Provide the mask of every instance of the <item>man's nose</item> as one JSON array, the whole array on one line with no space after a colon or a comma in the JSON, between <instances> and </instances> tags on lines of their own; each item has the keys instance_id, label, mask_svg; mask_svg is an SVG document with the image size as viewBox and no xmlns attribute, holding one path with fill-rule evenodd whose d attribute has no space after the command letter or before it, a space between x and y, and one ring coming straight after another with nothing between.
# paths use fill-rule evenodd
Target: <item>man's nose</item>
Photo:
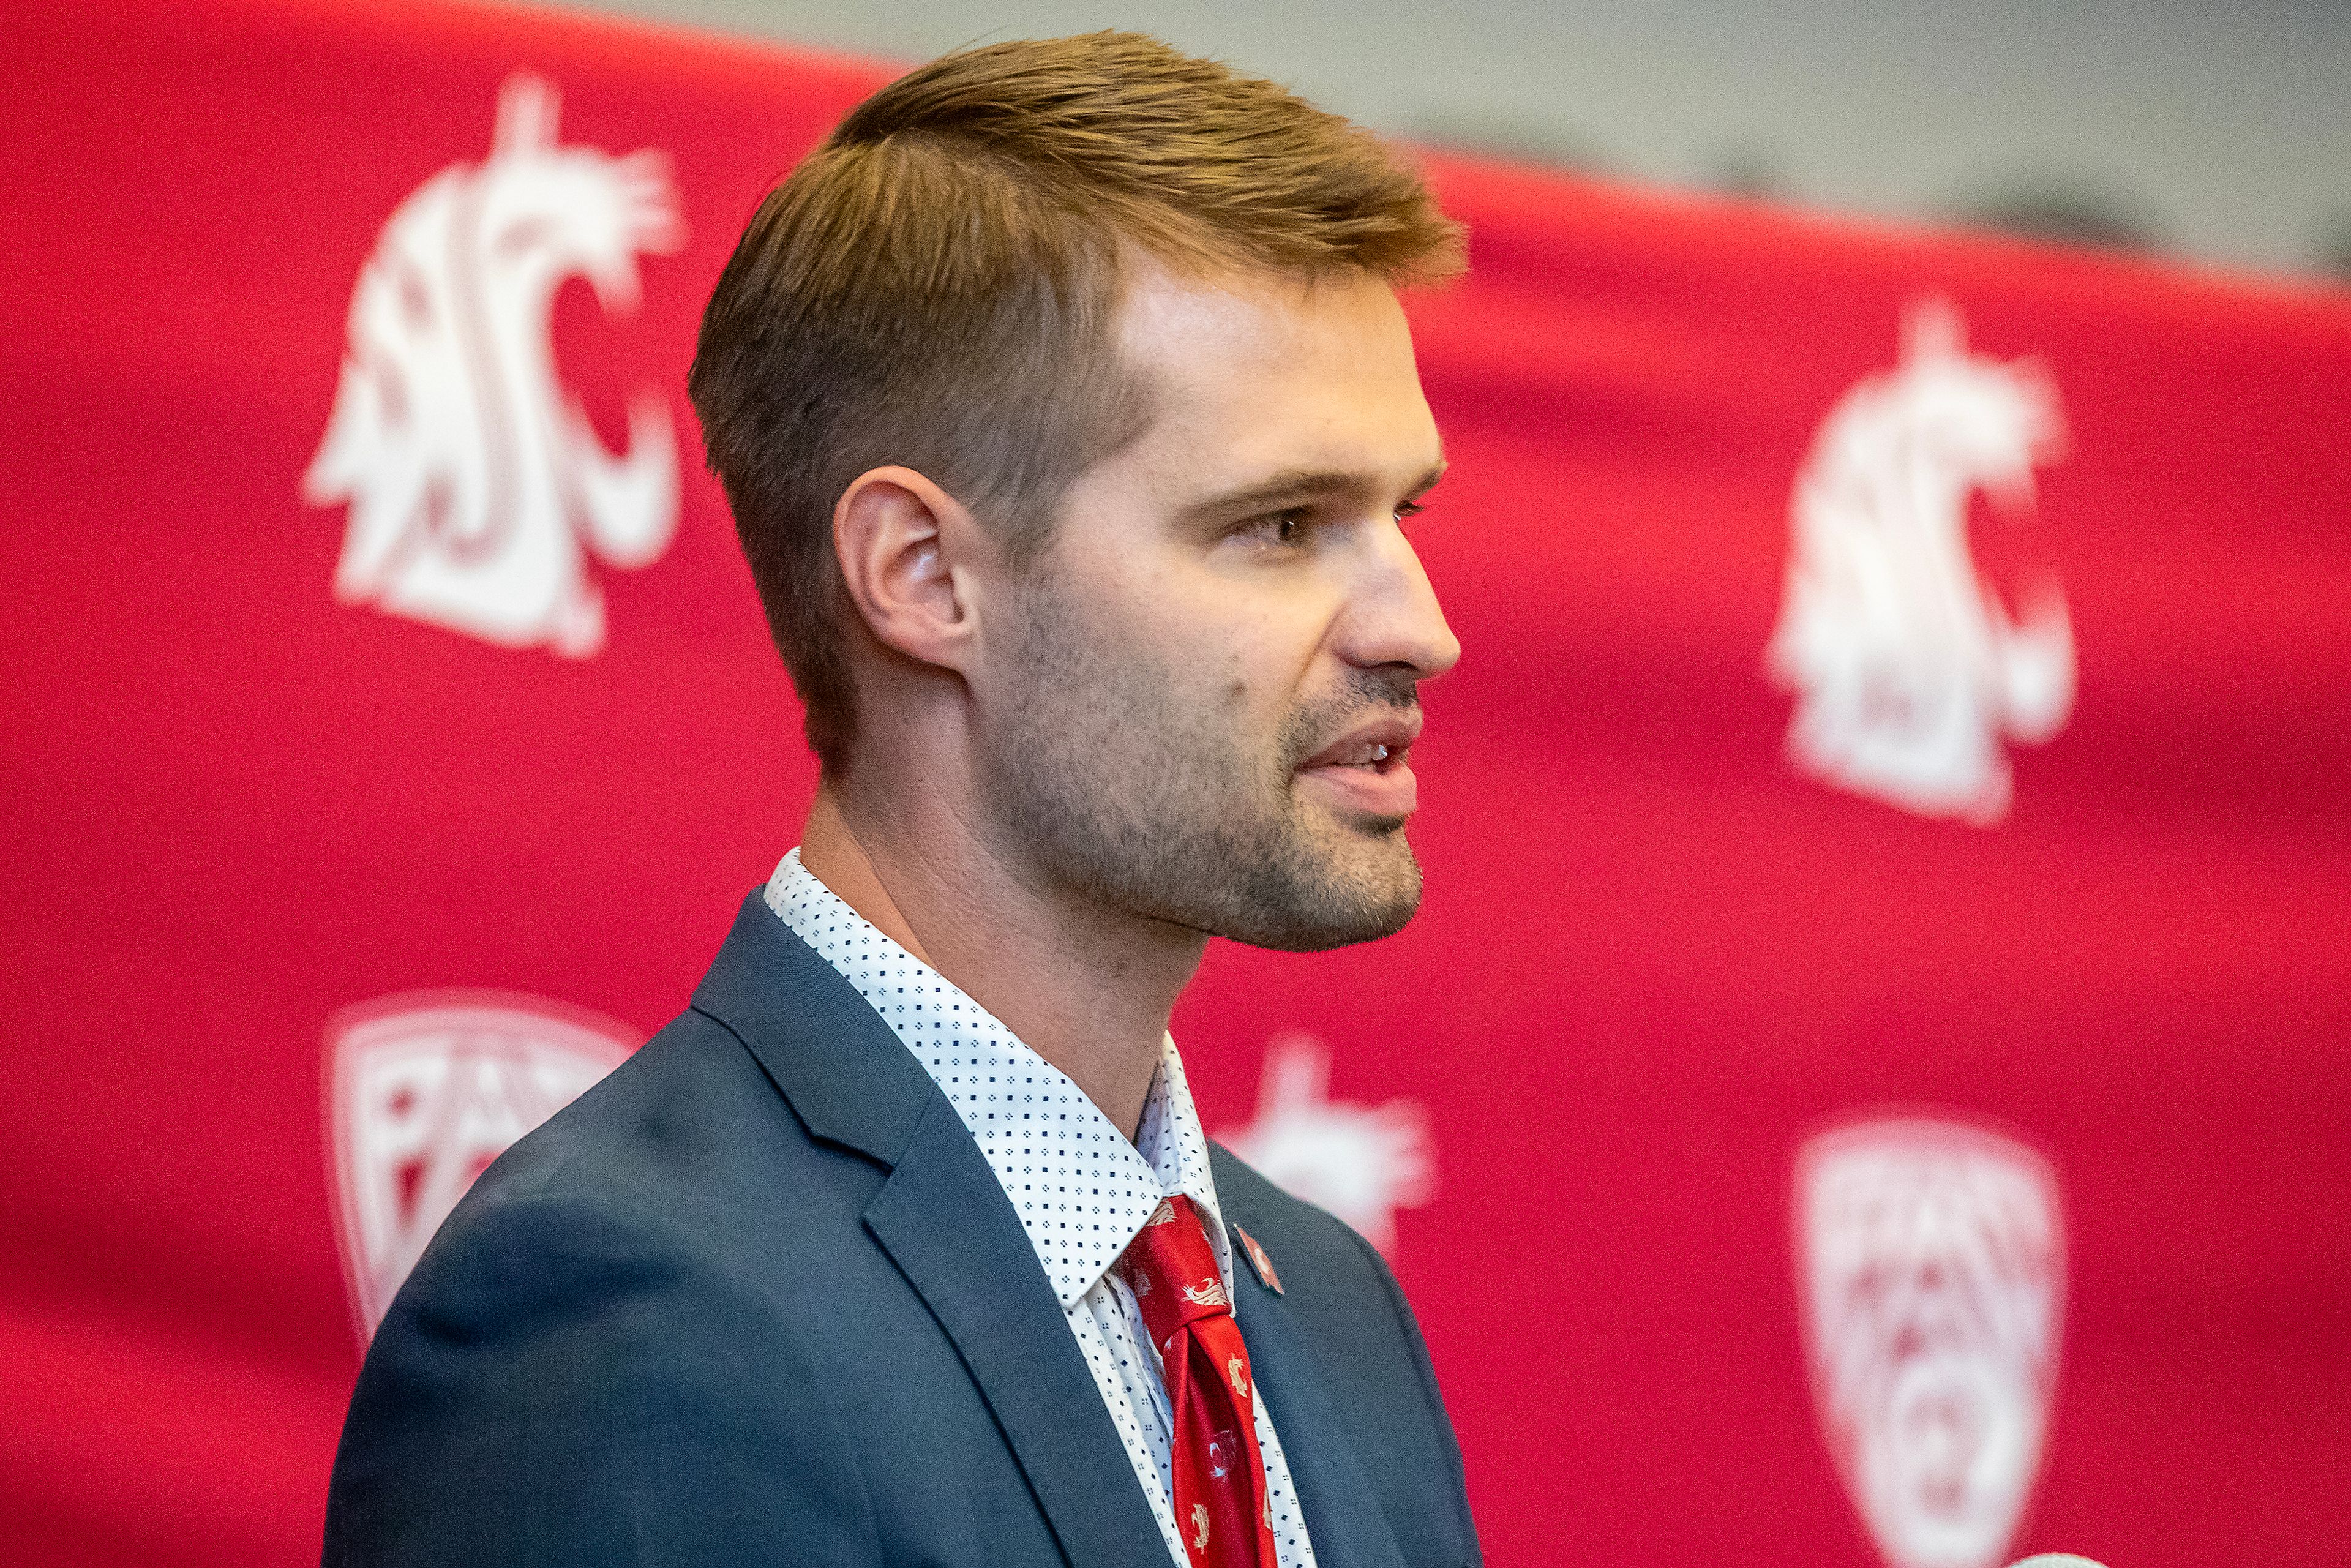
<instances>
[{"instance_id":1,"label":"man's nose","mask_svg":"<svg viewBox=\"0 0 2351 1568\"><path fill-rule=\"evenodd\" d=\"M1350 662L1365 667L1408 665L1416 679L1435 678L1458 664L1462 647L1447 622L1418 555L1400 528L1391 524L1374 535L1352 605L1342 651Z\"/></svg>"}]
</instances>

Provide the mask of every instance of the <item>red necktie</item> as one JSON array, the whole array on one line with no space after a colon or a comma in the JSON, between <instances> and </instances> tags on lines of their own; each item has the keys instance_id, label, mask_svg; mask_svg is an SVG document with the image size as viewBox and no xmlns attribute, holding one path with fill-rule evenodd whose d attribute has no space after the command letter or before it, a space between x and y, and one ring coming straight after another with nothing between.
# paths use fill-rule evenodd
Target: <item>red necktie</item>
<instances>
[{"instance_id":1,"label":"red necktie","mask_svg":"<svg viewBox=\"0 0 2351 1568\"><path fill-rule=\"evenodd\" d=\"M1162 1357L1174 1427L1172 1468L1175 1512L1192 1568L1277 1568L1264 1468L1255 1427L1255 1387L1246 1350L1202 1220L1187 1197L1165 1198L1117 1265L1134 1293L1142 1317Z\"/></svg>"}]
</instances>

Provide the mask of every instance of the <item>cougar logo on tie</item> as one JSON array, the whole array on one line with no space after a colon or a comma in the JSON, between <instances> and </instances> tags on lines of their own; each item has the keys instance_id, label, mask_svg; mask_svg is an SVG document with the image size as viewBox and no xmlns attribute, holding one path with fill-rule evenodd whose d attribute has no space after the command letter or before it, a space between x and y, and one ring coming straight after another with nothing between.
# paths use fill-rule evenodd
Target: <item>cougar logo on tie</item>
<instances>
[{"instance_id":1,"label":"cougar logo on tie","mask_svg":"<svg viewBox=\"0 0 2351 1568\"><path fill-rule=\"evenodd\" d=\"M665 160L651 151L616 158L590 147L557 145L557 91L539 78L517 74L501 89L492 154L481 165L455 164L428 180L392 214L360 276L349 310L347 348L329 427L301 485L312 505L348 503L347 530L333 584L336 597L517 648L544 645L570 658L594 655L607 634L603 596L586 569L585 550L615 568L643 568L662 555L677 526L678 480L674 436L665 400L648 389L630 397L626 453L607 454L580 404L559 382L549 338L552 303L565 280L585 277L607 314L632 312L642 298L637 256L674 252L684 235Z\"/></svg>"},{"instance_id":2,"label":"cougar logo on tie","mask_svg":"<svg viewBox=\"0 0 2351 1568\"><path fill-rule=\"evenodd\" d=\"M499 993L461 991L400 995L344 1010L327 1029L328 1130L338 1207L338 1230L360 1338L369 1340L396 1291L442 1222L479 1174L504 1150L598 1081L632 1052L640 1039L617 1023L559 1003Z\"/></svg>"},{"instance_id":3,"label":"cougar logo on tie","mask_svg":"<svg viewBox=\"0 0 2351 1568\"><path fill-rule=\"evenodd\" d=\"M2044 574L2023 592L2021 617L1979 573L1968 542L1968 503L1979 492L2012 520L2034 505L2033 470L2058 458L2065 437L2058 398L2044 371L2032 361L2006 363L1966 353L1961 319L1947 301L1924 299L1907 313L1900 368L1863 379L1827 415L1796 482L1791 507L1792 544L1780 616L1766 655L1769 673L1797 699L1786 745L1792 765L1824 782L1929 817L1954 817L1986 827L2003 819L2011 806L2011 769L2002 741L2045 742L2064 726L2075 695L2075 655L2066 603L2053 576Z\"/></svg>"},{"instance_id":4,"label":"cougar logo on tie","mask_svg":"<svg viewBox=\"0 0 2351 1568\"><path fill-rule=\"evenodd\" d=\"M1990 1568L2004 1560L2040 1467L2060 1351L2064 1270L2064 1231L2055 1176L2040 1155L2006 1138L1955 1123L1906 1118L1851 1124L1814 1138L1798 1155L1794 1198L1799 1293L1816 1406L1827 1443L1866 1528L1891 1568Z\"/></svg>"}]
</instances>

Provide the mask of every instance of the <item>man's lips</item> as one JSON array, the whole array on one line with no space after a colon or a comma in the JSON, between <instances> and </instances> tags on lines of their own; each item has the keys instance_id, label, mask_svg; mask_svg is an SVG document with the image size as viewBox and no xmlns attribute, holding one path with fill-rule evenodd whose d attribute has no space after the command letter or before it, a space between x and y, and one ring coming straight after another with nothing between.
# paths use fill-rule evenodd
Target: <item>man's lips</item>
<instances>
[{"instance_id":1,"label":"man's lips","mask_svg":"<svg viewBox=\"0 0 2351 1568\"><path fill-rule=\"evenodd\" d=\"M1361 722L1299 765L1301 771L1330 766L1358 766L1395 758L1409 748L1421 732L1424 718L1417 708L1407 711L1392 711L1374 716Z\"/></svg>"},{"instance_id":2,"label":"man's lips","mask_svg":"<svg viewBox=\"0 0 2351 1568\"><path fill-rule=\"evenodd\" d=\"M1407 763L1408 751L1422 729L1422 715L1416 710L1379 714L1354 727L1298 766L1298 775L1340 795L1346 803L1367 814L1399 818L1411 814L1416 804L1416 781Z\"/></svg>"}]
</instances>

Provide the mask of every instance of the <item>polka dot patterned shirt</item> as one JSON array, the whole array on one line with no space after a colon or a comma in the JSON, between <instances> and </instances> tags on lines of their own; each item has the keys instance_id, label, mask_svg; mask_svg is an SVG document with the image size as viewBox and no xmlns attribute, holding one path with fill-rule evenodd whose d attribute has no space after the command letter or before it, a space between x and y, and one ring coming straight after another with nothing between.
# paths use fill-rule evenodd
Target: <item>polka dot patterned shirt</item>
<instances>
[{"instance_id":1,"label":"polka dot patterned shirt","mask_svg":"<svg viewBox=\"0 0 2351 1568\"><path fill-rule=\"evenodd\" d=\"M1024 1227L1120 1437L1176 1568L1188 1568L1171 1504L1171 1416L1160 1363L1128 1286L1112 1269L1164 1196L1183 1193L1201 1209L1227 1289L1233 1287L1232 1245L1217 1202L1205 1138L1172 1038L1165 1040L1134 1142L1130 1143L1074 1082L1029 1048L959 988L865 920L800 864L797 849L786 856L765 890L766 902L789 928L852 984L928 1071L970 1132ZM1315 1561L1283 1453L1262 1401L1254 1411L1266 1471L1280 1568L1311 1568Z\"/></svg>"}]
</instances>

